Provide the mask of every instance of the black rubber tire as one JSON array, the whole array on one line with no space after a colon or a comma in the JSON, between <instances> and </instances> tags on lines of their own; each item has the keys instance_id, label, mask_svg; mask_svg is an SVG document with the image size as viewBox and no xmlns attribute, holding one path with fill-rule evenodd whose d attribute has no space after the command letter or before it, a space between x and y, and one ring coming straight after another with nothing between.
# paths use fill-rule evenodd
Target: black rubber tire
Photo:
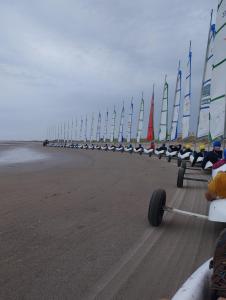
<instances>
[{"instance_id":1,"label":"black rubber tire","mask_svg":"<svg viewBox=\"0 0 226 300\"><path fill-rule=\"evenodd\" d=\"M181 163L181 167L185 169L186 169L186 161L182 161Z\"/></svg>"},{"instance_id":2,"label":"black rubber tire","mask_svg":"<svg viewBox=\"0 0 226 300\"><path fill-rule=\"evenodd\" d=\"M164 208L166 201L166 194L165 190L161 189L157 189L159 190L155 190L152 195L149 204L148 217L149 223L153 226L158 227L162 222L163 217L164 213Z\"/></svg>"},{"instance_id":3,"label":"black rubber tire","mask_svg":"<svg viewBox=\"0 0 226 300\"><path fill-rule=\"evenodd\" d=\"M152 152L150 152L149 155L150 158L152 156Z\"/></svg>"},{"instance_id":4,"label":"black rubber tire","mask_svg":"<svg viewBox=\"0 0 226 300\"><path fill-rule=\"evenodd\" d=\"M177 166L180 167L181 165L182 160L179 158L178 158L177 162Z\"/></svg>"},{"instance_id":5,"label":"black rubber tire","mask_svg":"<svg viewBox=\"0 0 226 300\"><path fill-rule=\"evenodd\" d=\"M168 156L168 157L167 161L170 162L171 162L171 156Z\"/></svg>"},{"instance_id":6,"label":"black rubber tire","mask_svg":"<svg viewBox=\"0 0 226 300\"><path fill-rule=\"evenodd\" d=\"M144 153L141 151L138 153L141 155Z\"/></svg>"},{"instance_id":7,"label":"black rubber tire","mask_svg":"<svg viewBox=\"0 0 226 300\"><path fill-rule=\"evenodd\" d=\"M183 183L184 179L185 169L181 167L180 167L178 171L177 183L177 187L179 188L183 188Z\"/></svg>"},{"instance_id":8,"label":"black rubber tire","mask_svg":"<svg viewBox=\"0 0 226 300\"><path fill-rule=\"evenodd\" d=\"M160 160L162 158L162 154L159 154L158 157Z\"/></svg>"}]
</instances>

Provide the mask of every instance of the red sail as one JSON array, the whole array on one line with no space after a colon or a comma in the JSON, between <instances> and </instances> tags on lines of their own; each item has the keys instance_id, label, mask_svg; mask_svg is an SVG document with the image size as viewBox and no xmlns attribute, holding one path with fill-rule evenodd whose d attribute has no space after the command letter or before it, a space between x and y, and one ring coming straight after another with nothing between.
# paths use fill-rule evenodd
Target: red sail
<instances>
[{"instance_id":1,"label":"red sail","mask_svg":"<svg viewBox=\"0 0 226 300\"><path fill-rule=\"evenodd\" d=\"M148 141L153 141L154 139L154 86L153 88L153 92L152 94L151 105L149 119L148 131L147 138Z\"/></svg>"}]
</instances>

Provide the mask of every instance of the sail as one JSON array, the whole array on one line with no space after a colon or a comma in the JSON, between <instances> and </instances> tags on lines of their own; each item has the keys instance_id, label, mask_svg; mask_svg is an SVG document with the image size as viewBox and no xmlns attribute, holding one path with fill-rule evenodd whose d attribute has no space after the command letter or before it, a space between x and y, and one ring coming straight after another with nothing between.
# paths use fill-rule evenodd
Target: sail
<instances>
[{"instance_id":1,"label":"sail","mask_svg":"<svg viewBox=\"0 0 226 300\"><path fill-rule=\"evenodd\" d=\"M72 117L71 126L71 138L70 139L72 144L73 140L73 126L74 126L73 122L73 118Z\"/></svg>"},{"instance_id":2,"label":"sail","mask_svg":"<svg viewBox=\"0 0 226 300\"><path fill-rule=\"evenodd\" d=\"M132 126L133 110L133 99L132 97L131 102L129 115L128 122L128 126L127 139L127 143L130 143L131 141L132 130Z\"/></svg>"},{"instance_id":3,"label":"sail","mask_svg":"<svg viewBox=\"0 0 226 300\"><path fill-rule=\"evenodd\" d=\"M210 134L212 139L219 137L225 137L225 117L226 95L226 40L226 0L220 0L218 6L216 24L216 31L214 40L213 57L213 64L211 86L211 92L210 115Z\"/></svg>"},{"instance_id":4,"label":"sail","mask_svg":"<svg viewBox=\"0 0 226 300\"><path fill-rule=\"evenodd\" d=\"M87 132L88 120L86 115L85 123L84 136L84 140L86 143L87 139Z\"/></svg>"},{"instance_id":5,"label":"sail","mask_svg":"<svg viewBox=\"0 0 226 300\"><path fill-rule=\"evenodd\" d=\"M114 140L115 136L115 129L116 115L116 111L114 106L114 110L112 116L111 132L110 140L111 144Z\"/></svg>"},{"instance_id":6,"label":"sail","mask_svg":"<svg viewBox=\"0 0 226 300\"><path fill-rule=\"evenodd\" d=\"M82 137L83 127L83 120L81 116L80 127L80 129L79 140L82 141Z\"/></svg>"},{"instance_id":7,"label":"sail","mask_svg":"<svg viewBox=\"0 0 226 300\"><path fill-rule=\"evenodd\" d=\"M108 109L106 112L105 121L104 136L104 141L105 143L108 137Z\"/></svg>"},{"instance_id":8,"label":"sail","mask_svg":"<svg viewBox=\"0 0 226 300\"><path fill-rule=\"evenodd\" d=\"M178 125L180 109L181 97L181 86L182 72L180 66L180 60L179 63L177 75L175 93L174 97L173 114L171 124L170 140L172 141L177 139L178 137Z\"/></svg>"},{"instance_id":9,"label":"sail","mask_svg":"<svg viewBox=\"0 0 226 300\"><path fill-rule=\"evenodd\" d=\"M153 141L154 139L154 84L153 86L153 90L152 94L151 103L149 119L148 129L147 140L149 141Z\"/></svg>"},{"instance_id":10,"label":"sail","mask_svg":"<svg viewBox=\"0 0 226 300\"><path fill-rule=\"evenodd\" d=\"M162 102L160 120L159 135L158 137L159 141L166 141L167 139L168 120L168 84L165 77Z\"/></svg>"},{"instance_id":11,"label":"sail","mask_svg":"<svg viewBox=\"0 0 226 300\"><path fill-rule=\"evenodd\" d=\"M183 108L182 127L182 138L184 139L188 137L189 135L190 118L190 114L191 96L191 63L192 57L191 44L191 40L190 42L189 53L187 65L186 79L185 88L184 103Z\"/></svg>"},{"instance_id":12,"label":"sail","mask_svg":"<svg viewBox=\"0 0 226 300\"><path fill-rule=\"evenodd\" d=\"M137 143L140 143L142 134L143 127L144 113L144 104L143 93L142 96L140 107L139 116L138 122L137 135Z\"/></svg>"},{"instance_id":13,"label":"sail","mask_svg":"<svg viewBox=\"0 0 226 300\"><path fill-rule=\"evenodd\" d=\"M212 73L213 55L213 51L215 32L215 24L212 24L212 18L213 10L211 13L210 26L208 35L208 39L206 51L205 62L203 76L201 93L200 106L198 124L197 133L197 137L199 138L204 137L209 135L209 112L210 106L211 78Z\"/></svg>"},{"instance_id":14,"label":"sail","mask_svg":"<svg viewBox=\"0 0 226 300\"><path fill-rule=\"evenodd\" d=\"M75 134L74 132L75 136L75 141L79 140L78 139L78 121L76 117L75 122Z\"/></svg>"},{"instance_id":15,"label":"sail","mask_svg":"<svg viewBox=\"0 0 226 300\"><path fill-rule=\"evenodd\" d=\"M94 126L94 114L92 114L91 124L90 131L90 143L93 141L94 137L93 138Z\"/></svg>"},{"instance_id":16,"label":"sail","mask_svg":"<svg viewBox=\"0 0 226 300\"><path fill-rule=\"evenodd\" d=\"M118 142L121 143L123 142L124 138L123 134L124 126L124 102L123 105L121 113L120 122L119 129Z\"/></svg>"},{"instance_id":17,"label":"sail","mask_svg":"<svg viewBox=\"0 0 226 300\"><path fill-rule=\"evenodd\" d=\"M99 142L101 138L101 114L99 111L97 126L96 141Z\"/></svg>"}]
</instances>

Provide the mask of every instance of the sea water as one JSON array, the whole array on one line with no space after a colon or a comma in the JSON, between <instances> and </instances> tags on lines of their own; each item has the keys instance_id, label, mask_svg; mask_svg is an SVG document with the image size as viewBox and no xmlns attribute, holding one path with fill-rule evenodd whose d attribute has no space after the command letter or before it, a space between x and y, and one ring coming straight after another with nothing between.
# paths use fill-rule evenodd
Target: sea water
<instances>
[{"instance_id":1,"label":"sea water","mask_svg":"<svg viewBox=\"0 0 226 300\"><path fill-rule=\"evenodd\" d=\"M34 150L27 148L13 148L15 149L0 151L0 164L3 165L17 163L29 162L34 161L43 160L47 158L47 156L46 155Z\"/></svg>"}]
</instances>

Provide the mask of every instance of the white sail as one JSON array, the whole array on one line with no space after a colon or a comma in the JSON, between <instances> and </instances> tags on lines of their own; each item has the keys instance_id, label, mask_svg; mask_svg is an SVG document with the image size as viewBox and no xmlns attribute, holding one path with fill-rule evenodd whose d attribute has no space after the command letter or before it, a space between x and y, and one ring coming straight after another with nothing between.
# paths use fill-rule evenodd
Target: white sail
<instances>
[{"instance_id":1,"label":"white sail","mask_svg":"<svg viewBox=\"0 0 226 300\"><path fill-rule=\"evenodd\" d=\"M174 97L173 114L171 123L171 127L170 140L172 141L177 139L178 135L178 125L180 109L181 97L181 86L182 72L180 68L180 60L179 63L177 75L175 93Z\"/></svg>"},{"instance_id":2,"label":"white sail","mask_svg":"<svg viewBox=\"0 0 226 300\"><path fill-rule=\"evenodd\" d=\"M99 142L101 138L101 114L99 111L97 126L96 141Z\"/></svg>"},{"instance_id":3,"label":"white sail","mask_svg":"<svg viewBox=\"0 0 226 300\"><path fill-rule=\"evenodd\" d=\"M108 137L108 109L106 112L105 120L104 135L104 141L105 143Z\"/></svg>"},{"instance_id":4,"label":"white sail","mask_svg":"<svg viewBox=\"0 0 226 300\"><path fill-rule=\"evenodd\" d=\"M81 116L80 128L79 139L79 141L82 141L82 137L83 127L83 120Z\"/></svg>"},{"instance_id":5,"label":"white sail","mask_svg":"<svg viewBox=\"0 0 226 300\"><path fill-rule=\"evenodd\" d=\"M123 142L124 138L123 134L124 126L124 102L123 105L121 113L120 122L119 129L118 142L121 143Z\"/></svg>"},{"instance_id":6,"label":"white sail","mask_svg":"<svg viewBox=\"0 0 226 300\"><path fill-rule=\"evenodd\" d=\"M137 143L140 143L142 135L143 128L144 114L144 104L143 93L142 96L140 107L139 116L138 122L137 133Z\"/></svg>"},{"instance_id":7,"label":"white sail","mask_svg":"<svg viewBox=\"0 0 226 300\"><path fill-rule=\"evenodd\" d=\"M163 94L161 110L160 120L159 135L158 137L159 141L166 141L167 139L168 120L168 84L165 77L164 87L163 90Z\"/></svg>"},{"instance_id":8,"label":"white sail","mask_svg":"<svg viewBox=\"0 0 226 300\"><path fill-rule=\"evenodd\" d=\"M132 97L130 108L129 116L128 120L128 124L127 139L127 143L130 143L131 142L132 128L133 111L133 99Z\"/></svg>"},{"instance_id":9,"label":"white sail","mask_svg":"<svg viewBox=\"0 0 226 300\"><path fill-rule=\"evenodd\" d=\"M114 106L114 110L112 116L111 132L110 140L111 144L114 140L115 138L115 130L116 116L116 111Z\"/></svg>"},{"instance_id":10,"label":"white sail","mask_svg":"<svg viewBox=\"0 0 226 300\"><path fill-rule=\"evenodd\" d=\"M84 141L87 142L87 132L88 120L86 115L85 122L84 135Z\"/></svg>"},{"instance_id":11,"label":"white sail","mask_svg":"<svg viewBox=\"0 0 226 300\"><path fill-rule=\"evenodd\" d=\"M210 115L210 134L212 139L219 137L225 136L225 117L226 95L226 34L226 0L220 0L218 6L217 16L216 23L216 30L214 42L213 57L213 65L211 87L211 92Z\"/></svg>"},{"instance_id":12,"label":"white sail","mask_svg":"<svg viewBox=\"0 0 226 300\"><path fill-rule=\"evenodd\" d=\"M184 139L188 137L189 136L190 120L190 115L191 97L191 64L192 54L191 47L191 43L190 41L189 53L187 65L186 80L185 88L184 103L183 108L182 127L182 138Z\"/></svg>"},{"instance_id":13,"label":"white sail","mask_svg":"<svg viewBox=\"0 0 226 300\"><path fill-rule=\"evenodd\" d=\"M70 138L72 144L73 141L73 128L74 126L73 119L72 117L71 126L71 137Z\"/></svg>"},{"instance_id":14,"label":"white sail","mask_svg":"<svg viewBox=\"0 0 226 300\"><path fill-rule=\"evenodd\" d=\"M74 129L75 141L79 140L78 139L78 122L76 117L75 122L75 131Z\"/></svg>"},{"instance_id":15,"label":"white sail","mask_svg":"<svg viewBox=\"0 0 226 300\"><path fill-rule=\"evenodd\" d=\"M91 124L90 131L90 143L93 141L94 137L93 138L94 126L94 114L92 114Z\"/></svg>"},{"instance_id":16,"label":"white sail","mask_svg":"<svg viewBox=\"0 0 226 300\"><path fill-rule=\"evenodd\" d=\"M210 106L211 78L212 73L213 55L213 51L215 32L215 24L212 24L212 16L213 12L212 10L211 15L210 26L208 35L208 39L206 51L205 62L203 76L202 86L201 93L200 106L198 124L197 132L197 136L198 138L206 136L210 135L209 134L209 112Z\"/></svg>"}]
</instances>

